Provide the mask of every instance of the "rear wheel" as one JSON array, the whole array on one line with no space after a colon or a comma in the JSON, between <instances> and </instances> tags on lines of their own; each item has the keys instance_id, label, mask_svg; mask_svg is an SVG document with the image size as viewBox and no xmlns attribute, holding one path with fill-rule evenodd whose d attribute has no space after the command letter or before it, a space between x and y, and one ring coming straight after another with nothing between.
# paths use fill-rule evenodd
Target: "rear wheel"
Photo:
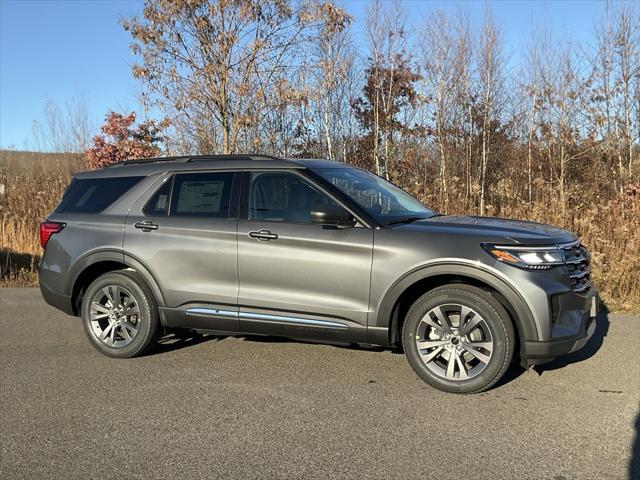
<instances>
[{"instance_id":1,"label":"rear wheel","mask_svg":"<svg viewBox=\"0 0 640 480\"><path fill-rule=\"evenodd\" d=\"M91 284L84 295L81 312L85 332L96 349L107 356L119 358L129 358L143 354L149 347L155 338L158 330L158 318L156 302L148 287L134 272L120 271L103 274Z\"/></svg>"},{"instance_id":2,"label":"rear wheel","mask_svg":"<svg viewBox=\"0 0 640 480\"><path fill-rule=\"evenodd\" d=\"M403 327L402 340L405 353L410 363L418 375L429 384L445 391L457 393L478 393L491 387L503 376L512 359L515 340L515 335L511 321L505 309L490 293L473 286L461 284L453 284L439 287L424 294L410 308Z\"/></svg>"}]
</instances>

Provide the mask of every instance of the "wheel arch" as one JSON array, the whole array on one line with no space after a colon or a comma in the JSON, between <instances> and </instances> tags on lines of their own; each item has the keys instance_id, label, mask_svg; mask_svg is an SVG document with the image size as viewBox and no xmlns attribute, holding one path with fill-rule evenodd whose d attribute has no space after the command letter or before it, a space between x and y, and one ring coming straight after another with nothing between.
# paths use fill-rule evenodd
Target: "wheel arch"
<instances>
[{"instance_id":1,"label":"wheel arch","mask_svg":"<svg viewBox=\"0 0 640 480\"><path fill-rule=\"evenodd\" d=\"M441 263L414 269L403 276L392 285L383 298L378 311L376 327L387 330L389 344L393 346L399 346L399 337L404 317L410 306L419 296L432 289L441 285L456 283L463 283L473 285L488 291L504 306L512 319L517 336L520 355L524 358L524 340L537 339L537 332L532 312L516 288L500 277L490 271L468 265L452 263Z\"/></svg>"},{"instance_id":2,"label":"wheel arch","mask_svg":"<svg viewBox=\"0 0 640 480\"><path fill-rule=\"evenodd\" d=\"M79 315L82 299L84 292L90 283L100 276L111 271L123 270L126 269L134 271L140 275L153 293L158 306L164 306L164 298L158 283L154 276L146 266L136 258L121 251L115 250L102 250L89 254L77 261L71 272L66 289L67 294L71 296L71 301L74 314Z\"/></svg>"}]
</instances>

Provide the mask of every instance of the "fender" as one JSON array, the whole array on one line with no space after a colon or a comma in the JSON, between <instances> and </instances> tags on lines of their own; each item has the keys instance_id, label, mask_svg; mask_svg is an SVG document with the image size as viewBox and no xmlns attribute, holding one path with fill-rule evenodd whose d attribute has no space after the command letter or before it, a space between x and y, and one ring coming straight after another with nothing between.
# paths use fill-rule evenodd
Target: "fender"
<instances>
[{"instance_id":1,"label":"fender","mask_svg":"<svg viewBox=\"0 0 640 480\"><path fill-rule=\"evenodd\" d=\"M140 274L152 291L156 299L158 306L165 306L164 296L155 277L147 267L139 260L133 256L126 253L121 250L113 249L106 249L91 252L82 257L75 263L70 272L65 290L66 295L72 296L73 288L80 275L88 268L100 262L110 261L120 263L134 270Z\"/></svg>"},{"instance_id":2,"label":"fender","mask_svg":"<svg viewBox=\"0 0 640 480\"><path fill-rule=\"evenodd\" d=\"M73 288L81 274L88 268L97 263L107 261L111 261L124 264L124 258L122 250L113 249L102 249L90 251L77 259L73 264L67 277L68 280L65 286L65 294L70 295L73 293Z\"/></svg>"},{"instance_id":3,"label":"fender","mask_svg":"<svg viewBox=\"0 0 640 480\"><path fill-rule=\"evenodd\" d=\"M391 329L393 309L397 301L405 290L418 281L441 275L451 275L470 278L486 284L503 296L513 309L513 314L518 330L522 346L524 340L538 340L538 335L533 315L529 307L515 285L510 282L488 266L475 262L466 263L458 260L442 260L418 267L406 273L395 282L386 292L379 306L375 325L380 328Z\"/></svg>"}]
</instances>

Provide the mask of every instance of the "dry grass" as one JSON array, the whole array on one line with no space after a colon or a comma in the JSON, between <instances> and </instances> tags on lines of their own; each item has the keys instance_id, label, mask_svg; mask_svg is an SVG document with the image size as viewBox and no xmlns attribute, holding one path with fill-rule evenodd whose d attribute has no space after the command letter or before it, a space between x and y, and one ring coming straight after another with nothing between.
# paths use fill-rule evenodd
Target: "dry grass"
<instances>
[{"instance_id":1,"label":"dry grass","mask_svg":"<svg viewBox=\"0 0 640 480\"><path fill-rule=\"evenodd\" d=\"M591 251L594 276L602 298L611 310L626 311L639 311L640 304L640 189L636 188L607 201L573 207L563 216L559 208L550 207L551 202L538 202L530 209L525 203L511 202L493 210L493 214L509 218L526 219L559 225L577 233ZM38 227L41 220L54 209L68 183L72 172L83 169L83 164L77 156L32 154L23 152L0 152L0 182L6 186L5 194L0 197L0 267L1 271L0 286L37 286L37 275L35 271L40 253ZM437 206L433 199L426 199L427 203ZM463 199L451 205L464 205Z\"/></svg>"},{"instance_id":2,"label":"dry grass","mask_svg":"<svg viewBox=\"0 0 640 480\"><path fill-rule=\"evenodd\" d=\"M39 240L39 224L56 206L69 182L72 172L83 169L83 163L77 155L47 154L28 152L20 152L0 151L0 184L4 185L4 195L0 195L0 287L9 286L37 286L37 276L36 269L41 251Z\"/></svg>"}]
</instances>

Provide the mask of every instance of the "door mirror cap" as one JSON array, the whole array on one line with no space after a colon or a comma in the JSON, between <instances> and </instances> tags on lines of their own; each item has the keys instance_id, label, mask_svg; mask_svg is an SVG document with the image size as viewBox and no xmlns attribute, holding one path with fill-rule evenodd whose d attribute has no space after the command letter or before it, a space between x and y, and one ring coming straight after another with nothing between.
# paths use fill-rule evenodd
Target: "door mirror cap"
<instances>
[{"instance_id":1,"label":"door mirror cap","mask_svg":"<svg viewBox=\"0 0 640 480\"><path fill-rule=\"evenodd\" d=\"M312 223L322 225L327 225L339 227L355 227L356 221L348 211L338 205L332 204L318 204L311 209L310 214Z\"/></svg>"}]
</instances>

